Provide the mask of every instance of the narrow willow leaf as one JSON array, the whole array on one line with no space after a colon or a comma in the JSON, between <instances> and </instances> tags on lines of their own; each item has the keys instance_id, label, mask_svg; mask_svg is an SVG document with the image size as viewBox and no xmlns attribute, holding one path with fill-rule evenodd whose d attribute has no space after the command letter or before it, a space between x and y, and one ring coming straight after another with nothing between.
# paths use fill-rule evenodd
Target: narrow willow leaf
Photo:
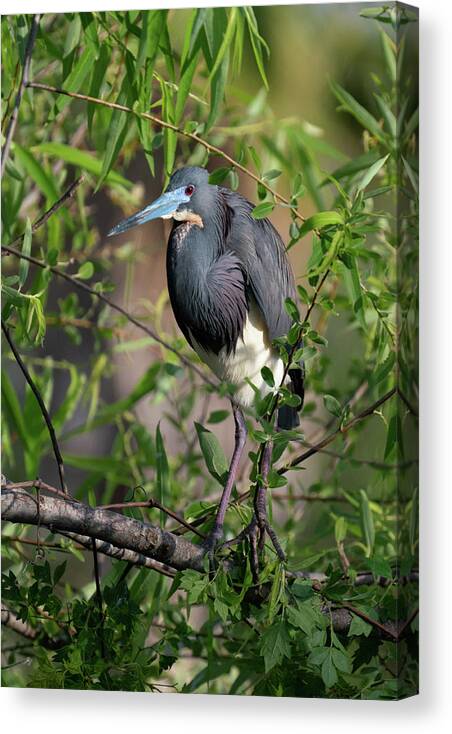
<instances>
[{"instance_id":1,"label":"narrow willow leaf","mask_svg":"<svg viewBox=\"0 0 452 734\"><path fill-rule=\"evenodd\" d=\"M383 53L385 61L389 76L392 82L395 83L397 79L397 70L396 51L396 47L394 43L387 34L381 29L381 38Z\"/></svg>"},{"instance_id":2,"label":"narrow willow leaf","mask_svg":"<svg viewBox=\"0 0 452 734\"><path fill-rule=\"evenodd\" d=\"M343 543L346 537L347 531L347 522L345 517L341 516L336 519L335 524L335 537L336 543Z\"/></svg>"},{"instance_id":3,"label":"narrow willow leaf","mask_svg":"<svg viewBox=\"0 0 452 734\"><path fill-rule=\"evenodd\" d=\"M381 128L375 117L362 106L355 98L336 82L331 80L330 83L332 90L335 95L344 108L357 119L359 123L381 142L385 143L385 137Z\"/></svg>"},{"instance_id":4,"label":"narrow willow leaf","mask_svg":"<svg viewBox=\"0 0 452 734\"><path fill-rule=\"evenodd\" d=\"M25 424L22 409L13 385L6 371L2 370L1 388L2 400L2 405L6 415L9 419L13 431L16 432L26 450L29 445L29 436Z\"/></svg>"},{"instance_id":5,"label":"narrow willow leaf","mask_svg":"<svg viewBox=\"0 0 452 734\"><path fill-rule=\"evenodd\" d=\"M243 10L246 20L251 44L255 60L261 77L267 90L269 87L264 65L263 56L263 49L268 53L268 48L265 42L259 33L256 19L252 7L244 7Z\"/></svg>"},{"instance_id":6,"label":"narrow willow leaf","mask_svg":"<svg viewBox=\"0 0 452 734\"><path fill-rule=\"evenodd\" d=\"M163 505L167 504L170 497L170 490L169 467L166 451L160 429L160 424L158 424L156 431L156 440L155 444L156 448L156 467L157 471L156 478L157 489L159 502ZM166 515L162 510L160 514L161 527L164 527L166 520Z\"/></svg>"},{"instance_id":7,"label":"narrow willow leaf","mask_svg":"<svg viewBox=\"0 0 452 734\"><path fill-rule=\"evenodd\" d=\"M179 125L183 115L187 98L191 89L192 82L198 59L198 54L196 51L190 60L186 64L181 73L175 109L175 124Z\"/></svg>"},{"instance_id":8,"label":"narrow willow leaf","mask_svg":"<svg viewBox=\"0 0 452 734\"><path fill-rule=\"evenodd\" d=\"M104 406L100 409L94 419L88 424L83 424L65 433L64 438L90 431L97 427L107 424L125 412L131 409L142 399L156 388L158 375L161 369L161 364L156 361L145 373L135 386L128 396L117 401Z\"/></svg>"},{"instance_id":9,"label":"narrow willow leaf","mask_svg":"<svg viewBox=\"0 0 452 734\"><path fill-rule=\"evenodd\" d=\"M25 229L22 246L22 252L25 256L29 256L31 251L32 235L32 227L30 219L27 217ZM29 269L29 261L21 258L19 266L19 290L22 288L27 278L28 273Z\"/></svg>"},{"instance_id":10,"label":"narrow willow leaf","mask_svg":"<svg viewBox=\"0 0 452 734\"><path fill-rule=\"evenodd\" d=\"M214 60L214 63L209 75L209 80L212 80L213 76L218 70L225 56L231 45L235 31L237 14L238 14L238 8L233 7L229 9L229 15L227 24L223 39Z\"/></svg>"},{"instance_id":11,"label":"narrow willow leaf","mask_svg":"<svg viewBox=\"0 0 452 734\"><path fill-rule=\"evenodd\" d=\"M417 175L410 165L406 158L402 156L403 164L409 179L413 187L413 188L417 195L419 192L418 179Z\"/></svg>"},{"instance_id":12,"label":"narrow willow leaf","mask_svg":"<svg viewBox=\"0 0 452 734\"><path fill-rule=\"evenodd\" d=\"M94 98L99 98L104 80L111 60L111 50L105 43L100 46L99 53L93 66L88 95ZM88 102L87 109L88 129L91 135L94 116L98 106L96 103Z\"/></svg>"},{"instance_id":13,"label":"narrow willow leaf","mask_svg":"<svg viewBox=\"0 0 452 734\"><path fill-rule=\"evenodd\" d=\"M61 143L51 142L46 142L33 147L32 151L38 151L61 159L67 162L93 174L99 176L102 168L102 162L92 154ZM133 184L118 173L111 171L106 178L106 182L110 185L118 185L130 190Z\"/></svg>"},{"instance_id":14,"label":"narrow willow leaf","mask_svg":"<svg viewBox=\"0 0 452 734\"><path fill-rule=\"evenodd\" d=\"M374 149L355 158L343 165L333 171L332 176L335 179L340 180L358 173L363 170L367 169L376 162L379 158L378 154ZM322 182L321 186L326 185L330 180L328 176Z\"/></svg>"},{"instance_id":15,"label":"narrow willow leaf","mask_svg":"<svg viewBox=\"0 0 452 734\"><path fill-rule=\"evenodd\" d=\"M396 358L395 353L391 352L383 362L373 372L369 379L369 387L373 387L386 378L392 373Z\"/></svg>"},{"instance_id":16,"label":"narrow willow leaf","mask_svg":"<svg viewBox=\"0 0 452 734\"><path fill-rule=\"evenodd\" d=\"M389 154L388 154L376 161L366 172L359 183L357 187L357 191L362 191L369 185L385 164L389 157Z\"/></svg>"},{"instance_id":17,"label":"narrow willow leaf","mask_svg":"<svg viewBox=\"0 0 452 734\"><path fill-rule=\"evenodd\" d=\"M95 61L95 56L91 47L87 46L72 69L70 73L64 81L64 89L73 92L80 92L82 84L92 68L92 66ZM54 107L54 115L59 113L71 102L70 98L64 95L60 95L56 101Z\"/></svg>"},{"instance_id":18,"label":"narrow willow leaf","mask_svg":"<svg viewBox=\"0 0 452 734\"><path fill-rule=\"evenodd\" d=\"M370 506L367 494L362 488L360 491L360 513L361 529L365 545L366 545L366 553L367 557L370 557L373 551L375 540L375 530L373 516Z\"/></svg>"},{"instance_id":19,"label":"narrow willow leaf","mask_svg":"<svg viewBox=\"0 0 452 734\"><path fill-rule=\"evenodd\" d=\"M33 180L49 202L55 202L60 196L58 189L55 184L55 178L47 173L41 164L29 149L26 149L17 144L14 144L14 154L17 159L22 165L32 180Z\"/></svg>"},{"instance_id":20,"label":"narrow willow leaf","mask_svg":"<svg viewBox=\"0 0 452 734\"><path fill-rule=\"evenodd\" d=\"M209 130L216 121L220 113L223 102L229 67L229 60L230 54L228 49L225 54L221 63L216 73L212 78L211 82L210 111L206 126L206 130Z\"/></svg>"},{"instance_id":21,"label":"narrow willow leaf","mask_svg":"<svg viewBox=\"0 0 452 734\"><path fill-rule=\"evenodd\" d=\"M367 329L364 308L364 304L360 278L356 258L351 258L351 263L349 268L344 265L343 270L344 279L347 290L355 312L360 324L365 331Z\"/></svg>"}]
</instances>

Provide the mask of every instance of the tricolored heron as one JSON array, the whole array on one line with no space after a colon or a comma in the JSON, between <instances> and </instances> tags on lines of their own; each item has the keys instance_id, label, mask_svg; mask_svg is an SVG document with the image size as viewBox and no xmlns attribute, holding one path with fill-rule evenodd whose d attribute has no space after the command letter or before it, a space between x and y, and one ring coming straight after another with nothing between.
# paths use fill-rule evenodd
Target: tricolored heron
<instances>
[{"instance_id":1,"label":"tricolored heron","mask_svg":"<svg viewBox=\"0 0 452 734\"><path fill-rule=\"evenodd\" d=\"M254 404L254 392L248 381L252 382L263 396L269 389L260 372L265 365L271 369L276 386L280 384L284 374L284 364L272 341L287 334L292 323L284 307L286 298L297 299L294 279L281 237L268 219L254 219L251 215L254 206L241 195L224 187L210 184L208 170L197 167L184 167L174 173L165 192L155 201L137 213L122 221L109 232L109 236L125 232L135 226L157 218L173 219L167 252L167 274L169 294L176 321L191 346L219 379L237 386L231 402L235 424L235 447L213 528L207 539L206 548L210 553L222 537L224 520L241 455L245 446L247 431L242 409ZM259 547L263 546L263 536L268 532L280 556L284 556L266 517L265 488L256 493L255 515L249 529L255 544L257 531L260 536ZM299 424L297 410L286 405L279 408L277 422L279 428L292 428ZM288 386L303 400L303 365L297 370L291 370L287 376ZM266 475L270 466L271 443L262 453L261 474Z\"/></svg>"}]
</instances>

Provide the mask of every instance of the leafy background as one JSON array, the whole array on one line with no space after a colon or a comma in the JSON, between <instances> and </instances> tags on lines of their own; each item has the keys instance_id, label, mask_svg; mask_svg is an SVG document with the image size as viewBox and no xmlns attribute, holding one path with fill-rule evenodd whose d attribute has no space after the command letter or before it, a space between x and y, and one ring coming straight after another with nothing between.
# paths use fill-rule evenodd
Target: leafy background
<instances>
[{"instance_id":1,"label":"leafy background","mask_svg":"<svg viewBox=\"0 0 452 734\"><path fill-rule=\"evenodd\" d=\"M165 288L165 223L152 223L114 243L104 237L110 226L159 194L175 165L207 165L214 181L239 189L258 205L253 215L271 217L288 246L300 290L299 312L292 310L295 330L303 328L308 389L300 436L281 439L273 456L276 469L290 463L331 432L335 440L284 476L274 470L270 477L271 515L289 559L283 567L268 546L261 579L269 595L260 603L246 595L253 587L245 547L240 549L232 575L220 566L214 577L188 569L171 580L145 569L124 570L124 563L100 559L104 618L96 613L91 557L73 543L39 530L39 538L59 548L33 547L37 530L5 524L3 599L40 634L25 648L13 633L4 634L4 685L308 696L395 698L417 691L415 584L400 582L417 571L417 330L417 22L406 10L348 5L88 13L41 16L29 76L37 86L26 89L2 185L2 240L71 275L70 282L9 256L3 259L3 317L50 412L64 458L67 485L76 498L95 505L154 497L192 522L204 516L206 532L232 447L233 431L225 389L213 390L177 354L202 369L174 325ZM40 409L7 347L3 351L3 471L9 480L21 481L39 476L55 486L59 479ZM25 56L31 16L2 17L2 133L6 134ZM250 418L249 460L244 462L226 525L232 538L251 517L251 504L237 500L252 487L257 445L272 432L260 414L260 426ZM75 280L114 300L178 353L171 351L90 294L75 287ZM83 173L73 198L33 233L31 224ZM175 523L157 510L124 509L127 514L173 528ZM354 608L347 631L334 631L332 611L345 605ZM399 620L410 620L402 639L379 630ZM385 584L356 585L361 571L386 579ZM45 638L71 633L57 652L45 646ZM326 573L322 585L293 575L301 571ZM369 416L353 420L385 397ZM61 88L77 96L61 95L47 88ZM108 102L125 106L128 112L110 108Z\"/></svg>"}]
</instances>

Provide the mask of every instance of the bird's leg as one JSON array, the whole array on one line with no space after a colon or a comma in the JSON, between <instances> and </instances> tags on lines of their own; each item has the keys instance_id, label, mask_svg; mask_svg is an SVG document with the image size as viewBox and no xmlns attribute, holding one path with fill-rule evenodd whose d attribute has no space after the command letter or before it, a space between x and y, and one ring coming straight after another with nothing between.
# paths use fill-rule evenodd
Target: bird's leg
<instances>
[{"instance_id":1,"label":"bird's leg","mask_svg":"<svg viewBox=\"0 0 452 734\"><path fill-rule=\"evenodd\" d=\"M235 444L228 475L223 491L215 520L214 526L203 544L207 553L211 555L217 544L222 538L223 534L223 528L225 517L241 456L246 443L247 433L246 424L242 412L236 405L232 404L233 413L235 425Z\"/></svg>"},{"instance_id":2,"label":"bird's leg","mask_svg":"<svg viewBox=\"0 0 452 734\"><path fill-rule=\"evenodd\" d=\"M279 558L283 563L286 559L285 554L274 530L268 521L266 502L267 480L271 465L271 460L273 445L270 441L265 444L263 448L259 465L259 469L260 479L256 487L254 499L254 511L253 516L249 524L233 539L224 544L226 547L230 547L248 539L250 544L250 564L253 580L255 584L259 584L259 555L263 551L265 540L265 534L267 533L272 543Z\"/></svg>"},{"instance_id":3,"label":"bird's leg","mask_svg":"<svg viewBox=\"0 0 452 734\"><path fill-rule=\"evenodd\" d=\"M260 465L261 480L258 484L255 495L254 504L254 508L255 516L259 533L258 546L259 553L263 552L265 540L265 534L267 533L271 541L280 560L284 561L286 560L284 552L279 542L278 537L268 521L266 497L268 476L271 466L271 459L273 447L273 443L269 441L264 445Z\"/></svg>"}]
</instances>

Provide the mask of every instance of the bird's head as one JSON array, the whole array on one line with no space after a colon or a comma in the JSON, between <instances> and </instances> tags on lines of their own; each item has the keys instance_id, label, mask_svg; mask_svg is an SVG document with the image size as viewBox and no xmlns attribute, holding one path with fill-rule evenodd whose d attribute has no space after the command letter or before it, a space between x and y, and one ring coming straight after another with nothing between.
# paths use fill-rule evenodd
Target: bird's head
<instances>
[{"instance_id":1,"label":"bird's head","mask_svg":"<svg viewBox=\"0 0 452 734\"><path fill-rule=\"evenodd\" d=\"M188 221L200 227L204 227L204 217L208 214L216 187L209 185L209 175L206 169L198 167L184 167L174 172L171 177L167 188L159 198L135 214L117 224L107 235L111 236L122 233L133 227L157 218L167 219L172 218L178 221Z\"/></svg>"}]
</instances>

